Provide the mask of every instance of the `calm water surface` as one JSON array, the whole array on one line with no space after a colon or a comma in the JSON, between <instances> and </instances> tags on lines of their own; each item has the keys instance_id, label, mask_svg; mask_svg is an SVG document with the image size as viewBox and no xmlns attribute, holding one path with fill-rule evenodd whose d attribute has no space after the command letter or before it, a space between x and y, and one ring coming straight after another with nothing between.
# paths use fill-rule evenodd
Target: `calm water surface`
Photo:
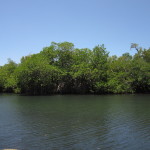
<instances>
[{"instance_id":1,"label":"calm water surface","mask_svg":"<svg viewBox=\"0 0 150 150\"><path fill-rule=\"evenodd\" d=\"M150 150L150 94L144 95L109 95L101 96L87 95L77 96L71 95L59 96L61 95L53 96L39 96L35 97L29 96L5 95L0 95L0 149L7 148L13 148L23 150Z\"/></svg>"}]
</instances>

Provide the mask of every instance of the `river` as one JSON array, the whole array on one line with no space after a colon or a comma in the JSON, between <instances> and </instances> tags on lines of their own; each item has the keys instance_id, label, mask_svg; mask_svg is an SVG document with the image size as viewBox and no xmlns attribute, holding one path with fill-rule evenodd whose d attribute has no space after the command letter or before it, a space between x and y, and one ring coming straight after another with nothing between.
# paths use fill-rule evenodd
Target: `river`
<instances>
[{"instance_id":1,"label":"river","mask_svg":"<svg viewBox=\"0 0 150 150\"><path fill-rule=\"evenodd\" d=\"M7 94L0 94L0 149L9 148L23 150L99 150L150 150L150 94L141 95L143 94L133 95L65 95L43 96L23 96Z\"/></svg>"}]
</instances>

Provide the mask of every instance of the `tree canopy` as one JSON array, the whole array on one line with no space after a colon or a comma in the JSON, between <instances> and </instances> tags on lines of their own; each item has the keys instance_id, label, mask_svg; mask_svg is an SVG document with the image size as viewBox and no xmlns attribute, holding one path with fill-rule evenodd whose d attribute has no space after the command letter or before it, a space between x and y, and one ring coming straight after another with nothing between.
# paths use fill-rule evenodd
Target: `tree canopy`
<instances>
[{"instance_id":1,"label":"tree canopy","mask_svg":"<svg viewBox=\"0 0 150 150\"><path fill-rule=\"evenodd\" d=\"M66 42L58 43L52 42L50 46L45 48L39 53L27 56L21 57L21 61L18 65L13 61L9 59L7 64L0 66L0 92L8 92L21 93L33 95L56 94L95 94L118 93L146 93L150 92L150 49L143 49L138 47L138 44L132 42L131 48L135 48L137 50L136 54L132 57L128 52L119 57L115 56L109 56L109 53L103 45L97 45L91 50L87 48L81 49L75 48L73 43Z\"/></svg>"}]
</instances>

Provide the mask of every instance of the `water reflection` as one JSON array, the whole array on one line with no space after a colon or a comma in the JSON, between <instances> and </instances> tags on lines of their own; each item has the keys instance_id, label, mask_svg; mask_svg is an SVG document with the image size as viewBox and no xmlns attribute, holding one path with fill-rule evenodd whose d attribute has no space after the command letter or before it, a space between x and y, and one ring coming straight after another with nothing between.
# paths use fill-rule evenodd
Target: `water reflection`
<instances>
[{"instance_id":1,"label":"water reflection","mask_svg":"<svg viewBox=\"0 0 150 150\"><path fill-rule=\"evenodd\" d=\"M16 96L9 96L1 97L0 102L0 117L2 121L0 124L1 129L0 132L0 148L11 148L26 149L27 146L30 149L42 149L46 150L53 149L81 149L85 150L98 149L107 149L111 150L122 149L126 150L129 149L148 149L150 146L149 139L150 141L150 120L149 122L150 112L149 108L150 102L148 99L149 95L142 96L127 95L91 96L88 95L84 96L50 96L38 97Z\"/></svg>"}]
</instances>

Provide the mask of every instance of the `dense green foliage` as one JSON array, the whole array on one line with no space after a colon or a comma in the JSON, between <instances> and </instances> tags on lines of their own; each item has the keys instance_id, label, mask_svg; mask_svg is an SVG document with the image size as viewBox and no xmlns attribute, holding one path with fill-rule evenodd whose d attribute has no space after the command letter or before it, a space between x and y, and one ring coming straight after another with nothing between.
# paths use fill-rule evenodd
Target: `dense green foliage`
<instances>
[{"instance_id":1,"label":"dense green foliage","mask_svg":"<svg viewBox=\"0 0 150 150\"><path fill-rule=\"evenodd\" d=\"M108 53L104 47L105 45L97 46L91 50L86 48L84 49L80 49L74 48L73 44L68 42L58 43L52 42L50 46L44 48L40 53L24 57L21 58L21 63L17 64L10 60L4 66L0 66L0 92L11 92L29 94L33 95L52 94L58 94L56 93L65 94L69 93L80 94L84 94L89 93L93 94L112 93L146 93L150 92L150 49L137 49L137 53L133 56L128 53L123 54L121 57L113 56L109 56ZM137 48L133 44L132 47Z\"/></svg>"}]
</instances>

